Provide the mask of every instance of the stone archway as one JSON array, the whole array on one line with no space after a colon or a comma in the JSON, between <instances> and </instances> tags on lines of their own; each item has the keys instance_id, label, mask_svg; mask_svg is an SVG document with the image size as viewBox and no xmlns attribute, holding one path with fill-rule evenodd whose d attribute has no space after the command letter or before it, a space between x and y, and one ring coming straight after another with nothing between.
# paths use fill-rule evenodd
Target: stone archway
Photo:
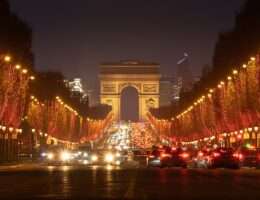
<instances>
[{"instance_id":1,"label":"stone archway","mask_svg":"<svg viewBox=\"0 0 260 200\"><path fill-rule=\"evenodd\" d=\"M122 91L127 87L133 87L137 90L138 94L139 108L139 120L146 120L146 115L150 107L159 107L159 89L160 91L159 84L160 78L161 76L159 72L159 65L155 63L147 63L132 61L123 61L125 62L113 63L107 63L101 64L99 77L100 79L100 102L103 104L107 104L111 106L116 120L121 120L120 112L121 114L121 103L120 99Z\"/></svg>"}]
</instances>

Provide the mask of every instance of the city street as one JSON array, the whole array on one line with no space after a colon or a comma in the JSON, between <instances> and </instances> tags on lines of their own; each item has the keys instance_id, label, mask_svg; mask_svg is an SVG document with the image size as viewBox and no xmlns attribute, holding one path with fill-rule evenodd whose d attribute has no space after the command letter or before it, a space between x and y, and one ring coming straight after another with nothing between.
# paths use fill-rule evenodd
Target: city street
<instances>
[{"instance_id":1,"label":"city street","mask_svg":"<svg viewBox=\"0 0 260 200\"><path fill-rule=\"evenodd\" d=\"M57 167L30 165L21 165L14 167L0 167L0 187L1 199L150 199L230 199L260 199L260 170L251 169L231 170L218 169L218 170L200 170L186 169L188 170L170 168L166 169L153 168L149 169L145 168L136 169L136 168L128 169L104 167L77 167L61 166Z\"/></svg>"},{"instance_id":2,"label":"city street","mask_svg":"<svg viewBox=\"0 0 260 200\"><path fill-rule=\"evenodd\" d=\"M0 114L0 200L192 200L260 200L260 0L171 1L149 0L78 0L72 1L0 0Z\"/></svg>"}]
</instances>

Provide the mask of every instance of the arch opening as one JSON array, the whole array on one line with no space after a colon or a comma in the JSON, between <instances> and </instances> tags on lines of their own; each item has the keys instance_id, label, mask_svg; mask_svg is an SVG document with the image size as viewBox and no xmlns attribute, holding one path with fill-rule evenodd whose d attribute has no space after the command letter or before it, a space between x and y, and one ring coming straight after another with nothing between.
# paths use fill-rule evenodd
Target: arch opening
<instances>
[{"instance_id":1,"label":"arch opening","mask_svg":"<svg viewBox=\"0 0 260 200\"><path fill-rule=\"evenodd\" d=\"M127 86L129 87L126 87L122 90L120 98L121 98L120 101L121 120L128 121L130 120L136 122L139 120L139 95L137 89L132 86Z\"/></svg>"}]
</instances>

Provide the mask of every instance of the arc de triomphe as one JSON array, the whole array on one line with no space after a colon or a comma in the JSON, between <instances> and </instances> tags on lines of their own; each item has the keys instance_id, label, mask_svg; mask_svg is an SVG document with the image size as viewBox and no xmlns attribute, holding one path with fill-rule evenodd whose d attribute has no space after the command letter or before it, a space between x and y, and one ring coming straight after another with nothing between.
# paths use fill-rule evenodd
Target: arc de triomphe
<instances>
[{"instance_id":1,"label":"arc de triomphe","mask_svg":"<svg viewBox=\"0 0 260 200\"><path fill-rule=\"evenodd\" d=\"M122 61L117 63L104 63L100 65L100 71L99 75L100 83L100 103L112 106L112 111L114 114L116 120L120 120L121 110L121 94L124 89L129 86L133 87L137 90L138 94L139 102L139 120L144 121L146 118L147 111L152 107L156 108L159 106L160 90L160 79L159 64L153 63L147 63L136 61Z\"/></svg>"}]
</instances>

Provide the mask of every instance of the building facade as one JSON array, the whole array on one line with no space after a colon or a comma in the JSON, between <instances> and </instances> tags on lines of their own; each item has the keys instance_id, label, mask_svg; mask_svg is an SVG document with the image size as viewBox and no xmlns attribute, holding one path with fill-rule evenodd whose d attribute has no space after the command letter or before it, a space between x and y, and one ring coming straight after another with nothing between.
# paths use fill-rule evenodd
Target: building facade
<instances>
[{"instance_id":1,"label":"building facade","mask_svg":"<svg viewBox=\"0 0 260 200\"><path fill-rule=\"evenodd\" d=\"M162 76L160 80L160 106L165 106L170 105L172 101L173 89L174 84L173 83L173 77L171 76Z\"/></svg>"},{"instance_id":2,"label":"building facade","mask_svg":"<svg viewBox=\"0 0 260 200\"><path fill-rule=\"evenodd\" d=\"M88 102L89 96L88 98L88 94L85 91L83 87L82 80L81 78L76 78L69 80L65 80L65 84L70 90L72 99L73 98L79 98L81 102Z\"/></svg>"},{"instance_id":3,"label":"building facade","mask_svg":"<svg viewBox=\"0 0 260 200\"><path fill-rule=\"evenodd\" d=\"M160 80L161 76L159 70L159 64L155 63L149 63L137 61L120 61L122 62L110 63L104 63L100 65L100 72L99 76L100 82L100 100L101 104L107 104L111 106L114 114L115 120L121 120L121 94L124 89L128 87L132 87L136 89L138 93L139 115L139 120L146 120L147 113L151 107L155 108L159 107L160 91Z\"/></svg>"},{"instance_id":4,"label":"building facade","mask_svg":"<svg viewBox=\"0 0 260 200\"><path fill-rule=\"evenodd\" d=\"M181 90L185 92L191 90L194 82L194 79L192 73L190 69L189 57L187 53L184 53L183 59L182 57L177 63L177 76L176 74L177 84L175 85L180 86Z\"/></svg>"}]
</instances>

